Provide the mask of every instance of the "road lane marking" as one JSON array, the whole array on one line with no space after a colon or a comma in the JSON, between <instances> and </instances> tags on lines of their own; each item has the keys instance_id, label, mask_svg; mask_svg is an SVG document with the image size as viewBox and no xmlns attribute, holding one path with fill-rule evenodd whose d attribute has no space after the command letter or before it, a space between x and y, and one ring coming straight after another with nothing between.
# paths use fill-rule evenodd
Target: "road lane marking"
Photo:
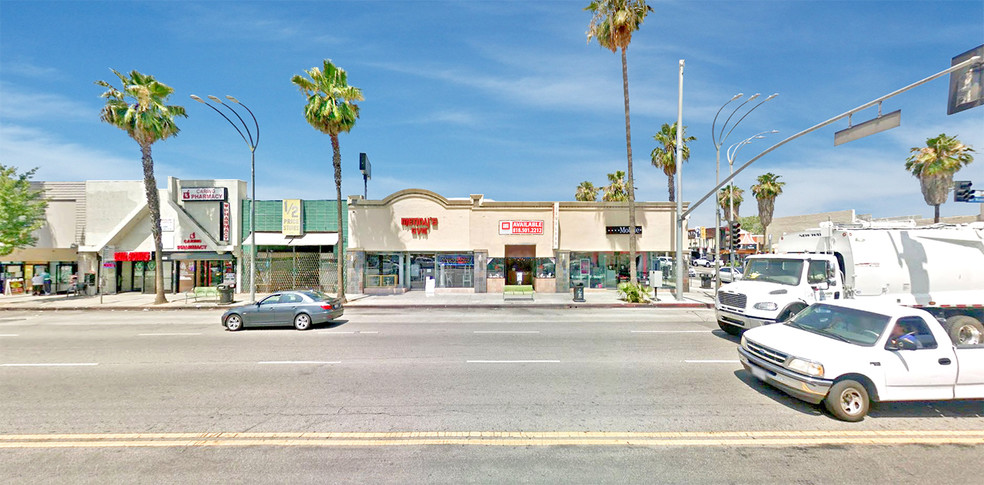
<instances>
[{"instance_id":1,"label":"road lane marking","mask_svg":"<svg viewBox=\"0 0 984 485\"><path fill-rule=\"evenodd\" d=\"M315 333L327 335L333 335L354 334L378 334L378 331L320 331Z\"/></svg>"},{"instance_id":2,"label":"road lane marking","mask_svg":"<svg viewBox=\"0 0 984 485\"><path fill-rule=\"evenodd\" d=\"M541 331L512 331L492 330L487 331L475 331L472 333L479 334L539 334Z\"/></svg>"},{"instance_id":3,"label":"road lane marking","mask_svg":"<svg viewBox=\"0 0 984 485\"><path fill-rule=\"evenodd\" d=\"M866 446L921 445L984 445L984 430L926 430L870 431L779 431L717 432L557 432L429 431L379 432L282 432L260 433L251 432L68 434L36 434L0 435L0 449L53 448L198 447L264 446L271 447L305 446L312 447L444 446L448 445L495 446L616 446L683 447L791 447L845 445Z\"/></svg>"},{"instance_id":4,"label":"road lane marking","mask_svg":"<svg viewBox=\"0 0 984 485\"><path fill-rule=\"evenodd\" d=\"M18 334L0 334L0 337L17 337L20 335Z\"/></svg>"},{"instance_id":5,"label":"road lane marking","mask_svg":"<svg viewBox=\"0 0 984 485\"><path fill-rule=\"evenodd\" d=\"M265 365L280 365L303 364L340 364L340 361L261 361L256 364Z\"/></svg>"},{"instance_id":6,"label":"road lane marking","mask_svg":"<svg viewBox=\"0 0 984 485\"><path fill-rule=\"evenodd\" d=\"M739 363L739 360L684 360L685 363L730 363L728 364L735 363Z\"/></svg>"},{"instance_id":7,"label":"road lane marking","mask_svg":"<svg viewBox=\"0 0 984 485\"><path fill-rule=\"evenodd\" d=\"M467 363L507 363L505 364L514 363L559 363L561 360L468 360Z\"/></svg>"},{"instance_id":8,"label":"road lane marking","mask_svg":"<svg viewBox=\"0 0 984 485\"><path fill-rule=\"evenodd\" d=\"M0 367L57 367L80 366L95 366L99 363L5 363L0 365Z\"/></svg>"},{"instance_id":9,"label":"road lane marking","mask_svg":"<svg viewBox=\"0 0 984 485\"><path fill-rule=\"evenodd\" d=\"M713 333L713 330L632 330L631 333L654 333L658 334L667 333Z\"/></svg>"},{"instance_id":10,"label":"road lane marking","mask_svg":"<svg viewBox=\"0 0 984 485\"><path fill-rule=\"evenodd\" d=\"M193 336L202 335L202 333L150 333L138 334L138 336Z\"/></svg>"}]
</instances>

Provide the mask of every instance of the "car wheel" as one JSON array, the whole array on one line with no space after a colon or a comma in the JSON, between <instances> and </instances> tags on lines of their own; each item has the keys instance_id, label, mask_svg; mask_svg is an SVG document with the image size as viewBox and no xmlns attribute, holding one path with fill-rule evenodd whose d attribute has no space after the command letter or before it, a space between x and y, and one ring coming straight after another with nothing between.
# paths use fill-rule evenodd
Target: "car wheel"
<instances>
[{"instance_id":1,"label":"car wheel","mask_svg":"<svg viewBox=\"0 0 984 485\"><path fill-rule=\"evenodd\" d=\"M827 410L838 419L850 422L857 422L862 420L867 413L870 405L869 396L865 387L856 381L852 380L844 380L836 383L832 386L824 400L824 404Z\"/></svg>"},{"instance_id":2,"label":"car wheel","mask_svg":"<svg viewBox=\"0 0 984 485\"><path fill-rule=\"evenodd\" d=\"M226 318L225 324L226 328L230 331L237 331L243 328L241 315L233 314Z\"/></svg>"},{"instance_id":3,"label":"car wheel","mask_svg":"<svg viewBox=\"0 0 984 485\"><path fill-rule=\"evenodd\" d=\"M736 326L720 321L717 322L721 330L733 336L738 336L742 333L742 329Z\"/></svg>"},{"instance_id":4,"label":"car wheel","mask_svg":"<svg viewBox=\"0 0 984 485\"><path fill-rule=\"evenodd\" d=\"M296 315L293 322L294 326L297 330L306 330L310 328L311 324L311 317L305 313L301 313Z\"/></svg>"}]
</instances>

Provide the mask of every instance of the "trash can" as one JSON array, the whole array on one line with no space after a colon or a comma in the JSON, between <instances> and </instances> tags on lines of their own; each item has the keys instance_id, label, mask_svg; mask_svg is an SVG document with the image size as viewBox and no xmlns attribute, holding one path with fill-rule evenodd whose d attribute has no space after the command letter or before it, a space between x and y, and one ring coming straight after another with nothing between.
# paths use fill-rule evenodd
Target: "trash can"
<instances>
[{"instance_id":1,"label":"trash can","mask_svg":"<svg viewBox=\"0 0 984 485\"><path fill-rule=\"evenodd\" d=\"M233 289L231 285L221 284L217 286L217 288L219 295L218 303L222 304L227 304L233 302Z\"/></svg>"},{"instance_id":2,"label":"trash can","mask_svg":"<svg viewBox=\"0 0 984 485\"><path fill-rule=\"evenodd\" d=\"M573 302L585 302L584 297L584 286L583 282L576 282L573 288L573 295L574 293Z\"/></svg>"},{"instance_id":3,"label":"trash can","mask_svg":"<svg viewBox=\"0 0 984 485\"><path fill-rule=\"evenodd\" d=\"M711 288L711 281L712 279L710 274L703 273L700 275L701 281L701 288Z\"/></svg>"}]
</instances>

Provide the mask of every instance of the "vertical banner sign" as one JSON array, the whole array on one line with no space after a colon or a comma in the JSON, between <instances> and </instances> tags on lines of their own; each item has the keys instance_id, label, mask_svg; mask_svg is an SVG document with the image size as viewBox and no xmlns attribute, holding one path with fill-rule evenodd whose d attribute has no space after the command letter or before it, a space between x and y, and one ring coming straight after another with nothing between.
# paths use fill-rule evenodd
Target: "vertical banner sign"
<instances>
[{"instance_id":1,"label":"vertical banner sign","mask_svg":"<svg viewBox=\"0 0 984 485\"><path fill-rule=\"evenodd\" d=\"M287 236L299 236L303 235L302 220L302 205L300 199L284 199L282 202L282 235Z\"/></svg>"},{"instance_id":2,"label":"vertical banner sign","mask_svg":"<svg viewBox=\"0 0 984 485\"><path fill-rule=\"evenodd\" d=\"M559 202L555 202L553 206L553 218L554 222L553 235L553 249L555 250L559 249Z\"/></svg>"},{"instance_id":3,"label":"vertical banner sign","mask_svg":"<svg viewBox=\"0 0 984 485\"><path fill-rule=\"evenodd\" d=\"M220 237L221 241L226 242L230 241L230 221L231 217L230 212L230 204L227 202L223 202L221 206L221 230Z\"/></svg>"}]
</instances>

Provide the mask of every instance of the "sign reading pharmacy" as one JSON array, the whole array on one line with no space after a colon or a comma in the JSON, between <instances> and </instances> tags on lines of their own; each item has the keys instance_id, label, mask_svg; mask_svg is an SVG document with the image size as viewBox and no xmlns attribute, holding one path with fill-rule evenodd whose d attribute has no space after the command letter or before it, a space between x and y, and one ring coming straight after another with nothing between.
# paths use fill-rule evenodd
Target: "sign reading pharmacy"
<instances>
[{"instance_id":1,"label":"sign reading pharmacy","mask_svg":"<svg viewBox=\"0 0 984 485\"><path fill-rule=\"evenodd\" d=\"M499 221L499 229L498 233L501 235L543 235L544 224L542 220L538 221L504 220L506 221Z\"/></svg>"},{"instance_id":2,"label":"sign reading pharmacy","mask_svg":"<svg viewBox=\"0 0 984 485\"><path fill-rule=\"evenodd\" d=\"M187 237L182 239L182 243L177 245L176 249L188 251L189 250L193 251L200 250L207 250L208 248L201 238L198 237L195 232L191 232Z\"/></svg>"},{"instance_id":3,"label":"sign reading pharmacy","mask_svg":"<svg viewBox=\"0 0 984 485\"><path fill-rule=\"evenodd\" d=\"M226 200L226 187L187 187L181 189L181 201L222 201Z\"/></svg>"}]
</instances>

